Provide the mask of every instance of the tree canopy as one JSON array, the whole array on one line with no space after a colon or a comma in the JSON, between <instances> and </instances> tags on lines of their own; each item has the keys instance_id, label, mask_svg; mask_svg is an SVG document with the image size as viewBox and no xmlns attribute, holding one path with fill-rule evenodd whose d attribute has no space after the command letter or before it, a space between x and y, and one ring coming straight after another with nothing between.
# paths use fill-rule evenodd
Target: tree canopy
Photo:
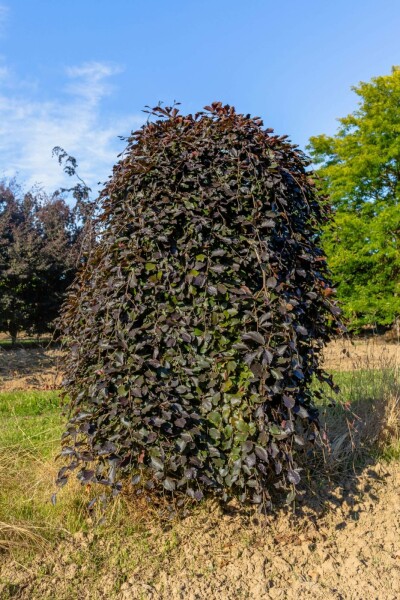
<instances>
[{"instance_id":1,"label":"tree canopy","mask_svg":"<svg viewBox=\"0 0 400 600\"><path fill-rule=\"evenodd\" d=\"M54 321L58 316L65 292L73 280L79 251L79 240L81 228L75 217L75 213L60 195L48 196L40 190L33 190L24 194L15 182L7 183L3 181L0 185L0 331L8 332L15 341L19 332L24 331L38 334L51 331Z\"/></svg>"},{"instance_id":2,"label":"tree canopy","mask_svg":"<svg viewBox=\"0 0 400 600\"><path fill-rule=\"evenodd\" d=\"M394 67L390 75L373 78L370 82L362 82L353 89L360 98L358 108L348 116L339 119L340 127L334 136L321 135L310 138L309 150L313 160L319 167L321 192L329 196L335 211L335 218L325 231L323 243L344 310L354 328L369 325L390 325L400 314L400 210L400 67Z\"/></svg>"}]
</instances>

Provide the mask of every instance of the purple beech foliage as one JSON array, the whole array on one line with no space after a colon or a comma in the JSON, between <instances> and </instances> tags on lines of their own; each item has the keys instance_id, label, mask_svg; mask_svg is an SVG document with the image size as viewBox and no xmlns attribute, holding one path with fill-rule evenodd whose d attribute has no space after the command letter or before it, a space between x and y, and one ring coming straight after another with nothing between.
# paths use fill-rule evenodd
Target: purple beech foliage
<instances>
[{"instance_id":1,"label":"purple beech foliage","mask_svg":"<svg viewBox=\"0 0 400 600\"><path fill-rule=\"evenodd\" d=\"M264 127L261 119L237 113L233 107L216 102L194 115L181 115L177 107L149 109L149 121L128 139L128 146L100 196L99 239L76 279L63 310L67 409L70 418L62 441L64 462L57 481L63 486L73 470L81 481L102 483L117 492L127 480L138 493L148 490L171 497L183 494L198 500L210 492L225 500L235 495L240 501L268 505L273 484L292 494L300 479L298 456L314 439L319 418L309 386L313 380L333 382L320 366L321 349L340 327L325 258L318 245L320 229L329 217L328 204L317 196L306 158L298 148Z\"/></svg>"}]
</instances>

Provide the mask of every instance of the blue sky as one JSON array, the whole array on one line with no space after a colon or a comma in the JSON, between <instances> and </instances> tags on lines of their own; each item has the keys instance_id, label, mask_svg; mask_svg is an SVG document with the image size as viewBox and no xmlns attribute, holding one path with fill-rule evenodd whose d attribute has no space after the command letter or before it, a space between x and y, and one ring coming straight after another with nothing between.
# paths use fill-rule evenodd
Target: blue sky
<instances>
[{"instance_id":1,"label":"blue sky","mask_svg":"<svg viewBox=\"0 0 400 600\"><path fill-rule=\"evenodd\" d=\"M350 86L374 76L389 73L393 64L400 64L400 0L279 0L154 0L150 2L135 0L0 0L0 177L15 175L28 186L38 182L49 190L66 183L51 151L55 145L61 145L79 160L81 174L95 189L97 181L105 181L123 146L117 135L127 135L144 121L143 106L179 100L184 111L195 111L215 100L235 105L238 110L263 117L265 124L304 148L310 135L335 132L337 118L354 110L357 100Z\"/></svg>"}]
</instances>

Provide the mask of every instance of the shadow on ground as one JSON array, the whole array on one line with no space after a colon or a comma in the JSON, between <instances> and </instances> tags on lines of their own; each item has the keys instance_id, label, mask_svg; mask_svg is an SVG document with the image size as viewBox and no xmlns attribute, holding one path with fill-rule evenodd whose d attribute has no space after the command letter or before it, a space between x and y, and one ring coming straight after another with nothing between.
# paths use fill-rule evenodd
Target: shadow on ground
<instances>
[{"instance_id":1,"label":"shadow on ground","mask_svg":"<svg viewBox=\"0 0 400 600\"><path fill-rule=\"evenodd\" d=\"M46 345L28 349L19 347L13 348L0 348L0 389L5 391L15 389L47 389L59 386L62 377L60 369L60 359L62 355L61 351L57 348Z\"/></svg>"}]
</instances>

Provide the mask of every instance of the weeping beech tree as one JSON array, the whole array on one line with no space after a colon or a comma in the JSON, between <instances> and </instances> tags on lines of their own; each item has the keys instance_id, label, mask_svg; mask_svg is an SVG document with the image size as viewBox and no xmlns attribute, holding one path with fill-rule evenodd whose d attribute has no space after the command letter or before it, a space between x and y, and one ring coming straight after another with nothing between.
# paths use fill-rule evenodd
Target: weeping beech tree
<instances>
[{"instance_id":1,"label":"weeping beech tree","mask_svg":"<svg viewBox=\"0 0 400 600\"><path fill-rule=\"evenodd\" d=\"M82 482L100 482L117 492L128 475L138 494L146 490L174 495L183 493L199 501L209 491L225 499L236 495L242 502L269 503L272 484L286 489L291 499L295 485L300 481L298 455L315 438L318 416L310 386L312 380L332 382L320 366L321 349L339 325L324 255L318 246L319 230L328 217L328 208L317 196L304 155L284 137L278 137L258 119L236 113L233 107L215 103L194 115L182 116L176 107L151 109L148 123L129 138L127 149L101 194L100 238L71 290L63 312L69 421L63 440L64 465L59 472L58 483L63 486L74 469Z\"/></svg>"}]
</instances>

